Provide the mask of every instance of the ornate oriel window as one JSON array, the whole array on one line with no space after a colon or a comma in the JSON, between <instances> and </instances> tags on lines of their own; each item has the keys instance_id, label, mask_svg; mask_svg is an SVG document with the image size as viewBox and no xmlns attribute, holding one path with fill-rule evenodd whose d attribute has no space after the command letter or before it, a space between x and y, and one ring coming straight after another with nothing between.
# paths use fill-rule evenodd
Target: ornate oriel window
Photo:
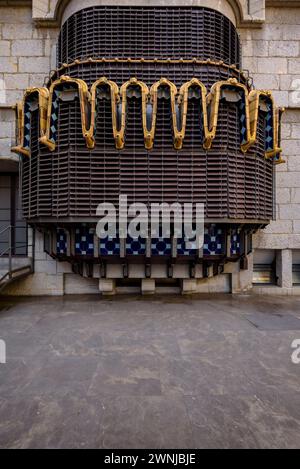
<instances>
[{"instance_id":1,"label":"ornate oriel window","mask_svg":"<svg viewBox=\"0 0 300 469\"><path fill-rule=\"evenodd\" d=\"M255 89L250 76L241 70L241 51L238 33L230 20L219 12L203 7L109 7L95 6L78 11L68 18L62 27L58 43L57 70L52 74L46 87L28 89L18 109L19 143L14 150L22 155L23 210L27 221L45 231L47 251L59 259L68 259L81 274L85 265L92 276L93 265L111 261L122 264L140 260L148 270L152 262L173 263L186 261L191 266L189 275L196 275L194 265L201 265L203 276L218 275L226 261L240 261L242 268L247 268L247 255L252 251L251 238L254 232L274 219L274 165L282 163L280 144L280 122L282 109L277 108L269 91ZM205 205L205 237L203 250L186 249L182 241L169 238L128 240L123 243L117 238L98 241L95 236L96 210L99 203L108 202L117 205L120 194L127 194L129 203L198 202Z\"/></svg>"}]
</instances>

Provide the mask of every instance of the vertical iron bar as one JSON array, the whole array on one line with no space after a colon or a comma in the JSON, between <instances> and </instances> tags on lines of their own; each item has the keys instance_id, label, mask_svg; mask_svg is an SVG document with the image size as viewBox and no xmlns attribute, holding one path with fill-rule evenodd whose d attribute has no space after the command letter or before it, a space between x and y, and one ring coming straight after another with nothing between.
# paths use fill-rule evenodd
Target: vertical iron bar
<instances>
[{"instance_id":1,"label":"vertical iron bar","mask_svg":"<svg viewBox=\"0 0 300 469\"><path fill-rule=\"evenodd\" d=\"M12 276L12 226L9 226L9 277L11 280Z\"/></svg>"},{"instance_id":2,"label":"vertical iron bar","mask_svg":"<svg viewBox=\"0 0 300 469\"><path fill-rule=\"evenodd\" d=\"M34 226L32 229L32 273L34 273L35 263L35 247L36 233L36 229Z\"/></svg>"}]
</instances>

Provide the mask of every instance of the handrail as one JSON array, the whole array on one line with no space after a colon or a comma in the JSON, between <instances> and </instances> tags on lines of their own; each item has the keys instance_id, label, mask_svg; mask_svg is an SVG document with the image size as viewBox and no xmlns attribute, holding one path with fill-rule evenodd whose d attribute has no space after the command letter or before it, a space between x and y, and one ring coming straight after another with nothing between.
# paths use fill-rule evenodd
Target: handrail
<instances>
[{"instance_id":1,"label":"handrail","mask_svg":"<svg viewBox=\"0 0 300 469\"><path fill-rule=\"evenodd\" d=\"M21 272L27 269L31 269L30 270L32 274L33 269L32 264L31 262L31 265L27 265L20 267L17 268L12 270L11 272L11 276L10 277L10 272L8 272L1 277L0 280L0 290L1 288L1 284L8 276L11 280L13 277L13 275L19 272Z\"/></svg>"},{"instance_id":2,"label":"handrail","mask_svg":"<svg viewBox=\"0 0 300 469\"><path fill-rule=\"evenodd\" d=\"M0 235L4 233L13 227L10 225L9 225L6 227L1 231L0 230ZM19 228L21 227L16 227Z\"/></svg>"},{"instance_id":3,"label":"handrail","mask_svg":"<svg viewBox=\"0 0 300 469\"><path fill-rule=\"evenodd\" d=\"M10 248L7 248L7 249L0 253L0 258L4 256L8 251L9 253Z\"/></svg>"},{"instance_id":4,"label":"handrail","mask_svg":"<svg viewBox=\"0 0 300 469\"><path fill-rule=\"evenodd\" d=\"M8 270L7 274L4 275L0 280L0 281L7 277L11 280L13 277L14 270L13 269L12 263L13 255L12 253L13 249L13 245L12 238L13 230L20 229L26 229L27 231L27 226L25 227L20 227L9 225L6 227L1 231L0 230L0 235L8 231L9 233L9 237L8 241L9 245L7 249L6 249L1 253L0 254L0 258L1 258L7 253L9 254L8 261L9 261ZM34 262L34 257L35 239L35 235L33 232L33 241L32 245L28 245L28 244L18 246L19 248L26 247L32 247L33 249L33 253L31 265L32 270L33 270Z\"/></svg>"},{"instance_id":5,"label":"handrail","mask_svg":"<svg viewBox=\"0 0 300 469\"><path fill-rule=\"evenodd\" d=\"M29 245L27 244L19 245L19 243L17 247L18 249L21 248L27 247L29 248L34 246L33 244ZM0 258L1 258L11 249L9 248L8 248L1 253L0 254Z\"/></svg>"},{"instance_id":6,"label":"handrail","mask_svg":"<svg viewBox=\"0 0 300 469\"><path fill-rule=\"evenodd\" d=\"M24 229L22 230L26 230L29 228L26 226L19 226L9 225L4 228L4 229L0 231L0 235L4 233L10 229L20 230Z\"/></svg>"},{"instance_id":7,"label":"handrail","mask_svg":"<svg viewBox=\"0 0 300 469\"><path fill-rule=\"evenodd\" d=\"M7 250L9 254L9 264L8 275L11 280L12 276L12 226L10 225L8 226L7 226L1 234L5 233L7 230L9 233L9 241L8 239L9 244L8 249L7 249L2 253L1 254L1 258L5 253Z\"/></svg>"}]
</instances>

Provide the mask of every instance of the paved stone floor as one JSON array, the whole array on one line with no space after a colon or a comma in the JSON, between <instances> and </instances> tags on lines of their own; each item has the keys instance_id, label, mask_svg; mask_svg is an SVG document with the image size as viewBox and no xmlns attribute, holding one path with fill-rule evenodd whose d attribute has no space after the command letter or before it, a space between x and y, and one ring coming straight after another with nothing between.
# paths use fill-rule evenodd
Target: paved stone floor
<instances>
[{"instance_id":1,"label":"paved stone floor","mask_svg":"<svg viewBox=\"0 0 300 469\"><path fill-rule=\"evenodd\" d=\"M159 298L123 297L108 299L89 297L48 298L0 301L0 338L7 342L7 363L0 365L0 448L68 448L73 447L106 448L287 448L300 447L300 365L293 364L291 343L300 336L300 299L223 295L213 297L203 296L198 298L164 297Z\"/></svg>"}]
</instances>

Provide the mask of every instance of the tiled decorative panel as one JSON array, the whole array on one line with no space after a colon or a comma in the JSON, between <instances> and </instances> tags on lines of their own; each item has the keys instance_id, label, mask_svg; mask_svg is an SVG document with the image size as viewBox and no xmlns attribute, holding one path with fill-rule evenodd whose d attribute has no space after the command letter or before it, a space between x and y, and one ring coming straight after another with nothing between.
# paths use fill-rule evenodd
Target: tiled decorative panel
<instances>
[{"instance_id":1,"label":"tiled decorative panel","mask_svg":"<svg viewBox=\"0 0 300 469\"><path fill-rule=\"evenodd\" d=\"M241 237L239 232L237 229L233 229L231 235L231 244L230 251L231 255L239 255L241 252Z\"/></svg>"},{"instance_id":2,"label":"tiled decorative panel","mask_svg":"<svg viewBox=\"0 0 300 469\"><path fill-rule=\"evenodd\" d=\"M26 150L30 150L31 127L31 103L27 101L25 101L24 108L24 140L23 145Z\"/></svg>"},{"instance_id":3,"label":"tiled decorative panel","mask_svg":"<svg viewBox=\"0 0 300 469\"><path fill-rule=\"evenodd\" d=\"M146 253L146 240L139 237L138 239L134 239L130 237L128 237L126 241L126 254L129 255L145 255Z\"/></svg>"},{"instance_id":4,"label":"tiled decorative panel","mask_svg":"<svg viewBox=\"0 0 300 469\"><path fill-rule=\"evenodd\" d=\"M54 143L56 143L57 138L59 110L59 102L61 95L64 91L72 91L70 90L76 91L76 89L72 83L66 83L62 86L54 89L53 93L52 106L51 112L50 133L50 140Z\"/></svg>"},{"instance_id":5,"label":"tiled decorative panel","mask_svg":"<svg viewBox=\"0 0 300 469\"><path fill-rule=\"evenodd\" d=\"M266 102L267 107L267 111L265 117L265 148L266 152L272 151L273 149L274 144L273 139L274 139L273 118L272 105L270 101Z\"/></svg>"},{"instance_id":6,"label":"tiled decorative panel","mask_svg":"<svg viewBox=\"0 0 300 469\"><path fill-rule=\"evenodd\" d=\"M188 247L187 244L188 241L187 241L183 238L177 240L177 255L180 256L193 256L197 254L197 252L196 243L192 243L193 247Z\"/></svg>"},{"instance_id":7,"label":"tiled decorative panel","mask_svg":"<svg viewBox=\"0 0 300 469\"><path fill-rule=\"evenodd\" d=\"M57 132L58 128L57 126L58 120L59 102L59 98L61 93L62 92L57 89L55 89L53 93L53 97L51 114L50 133L50 140L54 143L56 142L57 136Z\"/></svg>"},{"instance_id":8,"label":"tiled decorative panel","mask_svg":"<svg viewBox=\"0 0 300 469\"><path fill-rule=\"evenodd\" d=\"M63 229L59 229L58 227L57 232L57 254L60 255L67 255L67 234L65 230Z\"/></svg>"},{"instance_id":9,"label":"tiled decorative panel","mask_svg":"<svg viewBox=\"0 0 300 469\"><path fill-rule=\"evenodd\" d=\"M241 145L243 145L247 143L247 128L246 109L245 98L243 93L241 91L240 96L241 94L241 99L239 103L239 117L240 125L241 141Z\"/></svg>"},{"instance_id":10,"label":"tiled decorative panel","mask_svg":"<svg viewBox=\"0 0 300 469\"><path fill-rule=\"evenodd\" d=\"M224 230L216 225L211 225L210 227L206 227L204 234L204 247L203 252L205 256L210 256L221 255L225 254L225 234Z\"/></svg>"},{"instance_id":11,"label":"tiled decorative panel","mask_svg":"<svg viewBox=\"0 0 300 469\"><path fill-rule=\"evenodd\" d=\"M75 254L78 255L93 255L94 253L94 237L95 229L84 226L82 226L75 229Z\"/></svg>"},{"instance_id":12,"label":"tiled decorative panel","mask_svg":"<svg viewBox=\"0 0 300 469\"><path fill-rule=\"evenodd\" d=\"M171 239L157 238L153 238L151 242L151 252L153 256L170 256L172 253L172 246Z\"/></svg>"},{"instance_id":13,"label":"tiled decorative panel","mask_svg":"<svg viewBox=\"0 0 300 469\"><path fill-rule=\"evenodd\" d=\"M107 238L101 239L100 240L100 256L112 256L110 255L119 256L120 254L120 241L119 239L106 237Z\"/></svg>"}]
</instances>

